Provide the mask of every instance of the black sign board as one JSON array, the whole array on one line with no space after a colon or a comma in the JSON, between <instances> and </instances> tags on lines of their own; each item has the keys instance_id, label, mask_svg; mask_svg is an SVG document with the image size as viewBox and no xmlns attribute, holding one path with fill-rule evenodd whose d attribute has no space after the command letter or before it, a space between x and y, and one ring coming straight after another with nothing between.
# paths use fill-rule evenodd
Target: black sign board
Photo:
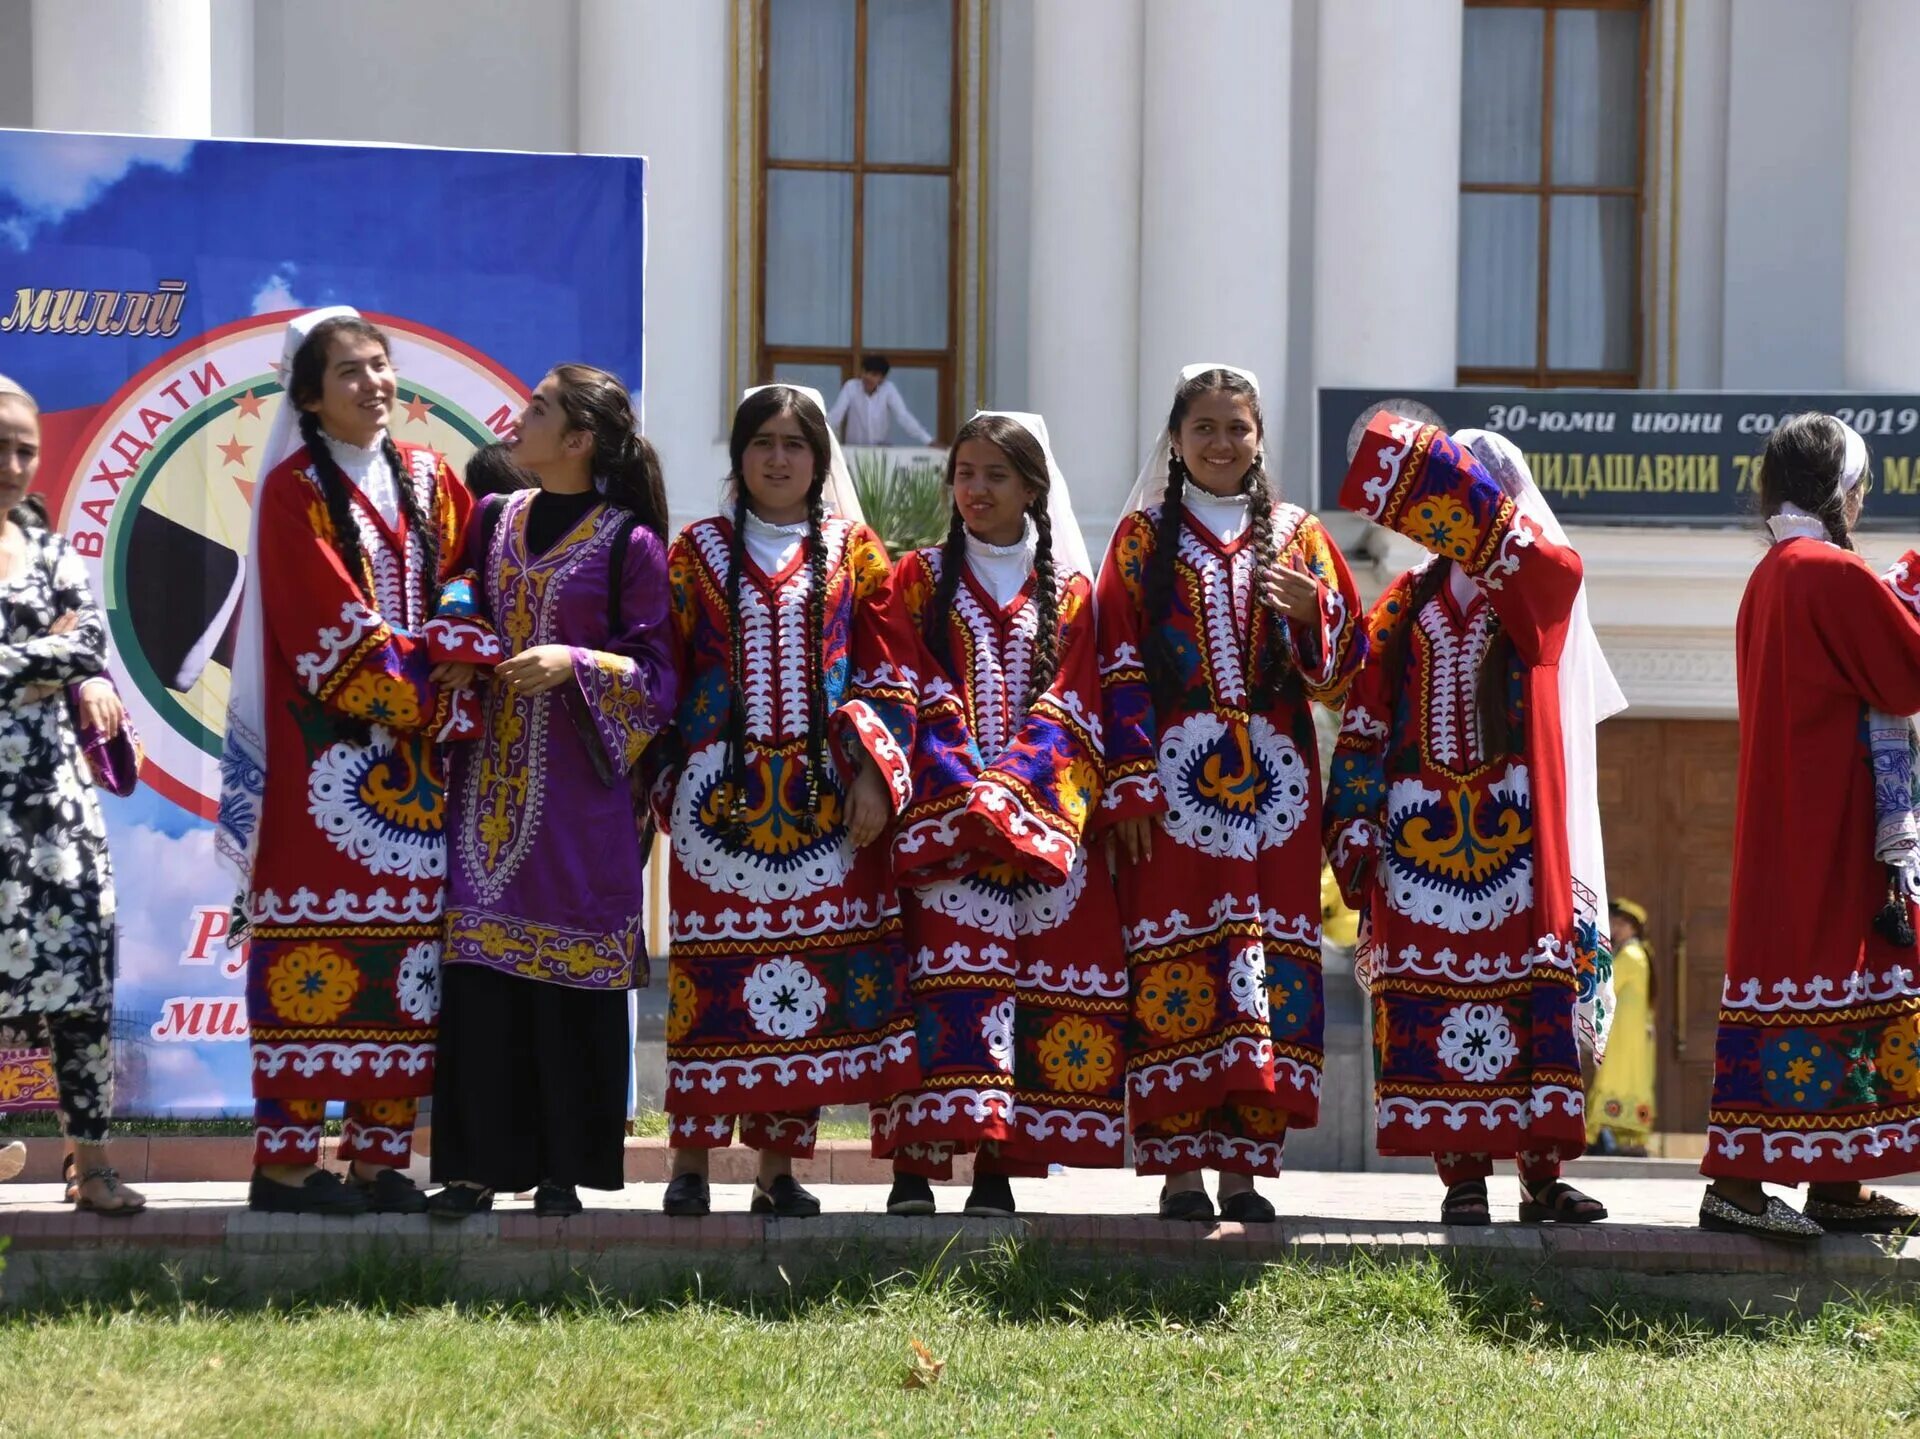
<instances>
[{"instance_id":1,"label":"black sign board","mask_svg":"<svg viewBox=\"0 0 1920 1439\"><path fill-rule=\"evenodd\" d=\"M1453 430L1479 428L1500 432L1520 446L1557 516L1575 522L1724 526L1750 523L1755 512L1754 466L1771 430L1784 417L1812 409L1834 414L1856 427L1870 446L1872 487L1862 522L1868 528L1920 528L1920 395L1650 391L1465 389L1420 391L1321 389L1319 393L1319 500L1323 508L1334 508L1346 466L1369 417L1382 408Z\"/></svg>"}]
</instances>

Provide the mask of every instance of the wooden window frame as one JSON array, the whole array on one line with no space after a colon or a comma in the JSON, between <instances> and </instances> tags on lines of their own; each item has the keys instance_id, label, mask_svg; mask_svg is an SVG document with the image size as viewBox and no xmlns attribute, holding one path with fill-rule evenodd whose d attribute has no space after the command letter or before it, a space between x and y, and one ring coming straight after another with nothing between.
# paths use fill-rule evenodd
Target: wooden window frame
<instances>
[{"instance_id":1,"label":"wooden window frame","mask_svg":"<svg viewBox=\"0 0 1920 1439\"><path fill-rule=\"evenodd\" d=\"M1639 388L1643 363L1643 294L1649 129L1647 108L1651 55L1653 0L1464 0L1467 9L1519 9L1544 11L1540 169L1535 183L1461 182L1460 194L1528 195L1538 198L1536 359L1531 367L1459 366L1456 373L1459 384L1516 388ZM1631 186L1557 184L1552 178L1555 35L1557 13L1576 10L1637 11L1640 17L1638 82L1635 97L1639 142L1635 178ZM1635 361L1629 370L1554 369L1548 358L1552 199L1558 195L1632 198L1635 218L1629 293L1633 295L1630 348Z\"/></svg>"},{"instance_id":2,"label":"wooden window frame","mask_svg":"<svg viewBox=\"0 0 1920 1439\"><path fill-rule=\"evenodd\" d=\"M755 235L757 371L763 382L772 380L776 366L784 364L840 365L842 383L859 373L860 356L869 348L878 348L895 368L937 371L938 411L931 426L936 443L950 437L957 425L956 392L962 229L964 135L963 52L966 41L964 8L959 0L947 0L951 14L948 161L943 165L869 163L866 159L867 27L870 0L855 0L854 141L851 161L779 160L771 158L768 133L770 100L770 0L757 0L756 109L758 172L755 177ZM846 347L774 345L766 339L765 312L767 287L768 173L775 170L844 174L852 178L853 205L850 341ZM867 346L863 333L864 202L866 176L888 174L944 177L949 184L946 343L944 351Z\"/></svg>"}]
</instances>

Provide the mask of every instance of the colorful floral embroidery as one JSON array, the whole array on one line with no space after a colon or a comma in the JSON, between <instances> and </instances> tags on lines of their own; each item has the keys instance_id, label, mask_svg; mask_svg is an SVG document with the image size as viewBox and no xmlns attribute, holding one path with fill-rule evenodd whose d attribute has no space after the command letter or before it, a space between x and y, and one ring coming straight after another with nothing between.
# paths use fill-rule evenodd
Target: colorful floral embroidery
<instances>
[{"instance_id":1,"label":"colorful floral embroidery","mask_svg":"<svg viewBox=\"0 0 1920 1439\"><path fill-rule=\"evenodd\" d=\"M761 1032L782 1039L800 1038L813 1031L827 1008L827 990L804 963L790 957L769 961L756 966L744 982L743 995L751 1020Z\"/></svg>"},{"instance_id":2,"label":"colorful floral embroidery","mask_svg":"<svg viewBox=\"0 0 1920 1439\"><path fill-rule=\"evenodd\" d=\"M290 949L272 964L268 981L269 992L276 1014L285 1022L300 1025L320 1025L332 1023L347 1010L360 986L360 976L354 965L336 951L315 942Z\"/></svg>"},{"instance_id":3,"label":"colorful floral embroidery","mask_svg":"<svg viewBox=\"0 0 1920 1439\"><path fill-rule=\"evenodd\" d=\"M1184 961L1168 961L1149 966L1139 975L1137 992L1139 1016L1149 1029L1159 1038L1182 1038L1203 1032L1212 1024L1216 1011L1216 998L1211 980L1202 966Z\"/></svg>"},{"instance_id":4,"label":"colorful floral embroidery","mask_svg":"<svg viewBox=\"0 0 1920 1439\"><path fill-rule=\"evenodd\" d=\"M1501 1008L1491 1004L1461 1004L1448 1011L1436 1045L1440 1060L1470 1083L1487 1083L1502 1075L1517 1057L1519 1052L1514 1032Z\"/></svg>"},{"instance_id":5,"label":"colorful floral embroidery","mask_svg":"<svg viewBox=\"0 0 1920 1439\"><path fill-rule=\"evenodd\" d=\"M1088 1019L1071 1016L1058 1021L1039 1039L1037 1049L1042 1069L1051 1085L1058 1090L1073 1093L1084 1093L1104 1089L1112 1083L1118 1061L1118 1044L1110 1030Z\"/></svg>"}]
</instances>

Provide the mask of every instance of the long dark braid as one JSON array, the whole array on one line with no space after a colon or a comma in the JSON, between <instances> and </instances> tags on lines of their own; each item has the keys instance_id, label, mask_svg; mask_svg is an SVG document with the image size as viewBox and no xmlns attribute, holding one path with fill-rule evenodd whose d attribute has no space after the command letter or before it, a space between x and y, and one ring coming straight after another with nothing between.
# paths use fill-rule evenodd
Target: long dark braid
<instances>
[{"instance_id":1,"label":"long dark braid","mask_svg":"<svg viewBox=\"0 0 1920 1439\"><path fill-rule=\"evenodd\" d=\"M1788 502L1819 519L1833 545L1851 552L1855 547L1846 520L1847 494L1840 485L1846 450L1845 432L1835 418L1814 411L1787 417L1770 434L1760 462L1757 489L1765 516L1776 514Z\"/></svg>"},{"instance_id":2,"label":"long dark braid","mask_svg":"<svg viewBox=\"0 0 1920 1439\"><path fill-rule=\"evenodd\" d=\"M1043 496L1029 510L1036 532L1036 545L1033 559L1036 624L1033 661L1024 703L1028 710L1050 688L1059 663L1059 601L1052 540L1051 517Z\"/></svg>"},{"instance_id":3,"label":"long dark braid","mask_svg":"<svg viewBox=\"0 0 1920 1439\"><path fill-rule=\"evenodd\" d=\"M1262 458L1257 457L1245 480L1249 504L1249 533L1254 552L1255 573L1253 578L1245 662L1252 709L1270 711L1282 698L1297 699L1301 688L1299 673L1281 616L1264 601L1262 579L1276 567L1278 557L1273 528L1273 498Z\"/></svg>"},{"instance_id":4,"label":"long dark braid","mask_svg":"<svg viewBox=\"0 0 1920 1439\"><path fill-rule=\"evenodd\" d=\"M726 583L729 621L729 695L726 724L728 757L726 838L729 845L737 848L744 842L746 801L746 703L744 647L744 621L741 602L742 580L746 559L745 530L748 507L745 483L736 479Z\"/></svg>"},{"instance_id":5,"label":"long dark braid","mask_svg":"<svg viewBox=\"0 0 1920 1439\"><path fill-rule=\"evenodd\" d=\"M334 545L350 578L372 598L373 584L349 495L347 478L333 457L316 414L302 410L298 421L300 432L318 478L334 536Z\"/></svg>"},{"instance_id":6,"label":"long dark braid","mask_svg":"<svg viewBox=\"0 0 1920 1439\"><path fill-rule=\"evenodd\" d=\"M1177 707L1181 687L1172 642L1168 630L1174 594L1179 543L1184 517L1184 493L1188 477L1187 466L1178 454L1170 455L1166 492L1155 529L1155 543L1145 571L1143 587L1144 634L1142 658L1156 706L1165 712Z\"/></svg>"},{"instance_id":7,"label":"long dark braid","mask_svg":"<svg viewBox=\"0 0 1920 1439\"><path fill-rule=\"evenodd\" d=\"M809 835L820 834L819 811L826 784L828 710L825 681L826 605L827 575L823 475L819 475L809 491L807 548L809 572L807 661L809 694L807 752L807 802L800 828Z\"/></svg>"},{"instance_id":8,"label":"long dark braid","mask_svg":"<svg viewBox=\"0 0 1920 1439\"><path fill-rule=\"evenodd\" d=\"M433 617L438 601L440 566L439 496L438 465L429 475L428 497L423 507L410 469L397 445L390 436L383 436L382 447L384 458L391 467L407 520L410 535L417 536L423 558L422 581L422 622ZM403 551L403 570L407 558Z\"/></svg>"},{"instance_id":9,"label":"long dark braid","mask_svg":"<svg viewBox=\"0 0 1920 1439\"><path fill-rule=\"evenodd\" d=\"M963 568L966 563L966 529L960 511L955 506L951 515L949 529L940 550L941 560L932 602L922 618L922 629L930 651L949 673L953 674L954 658L951 652L951 617L962 579Z\"/></svg>"}]
</instances>

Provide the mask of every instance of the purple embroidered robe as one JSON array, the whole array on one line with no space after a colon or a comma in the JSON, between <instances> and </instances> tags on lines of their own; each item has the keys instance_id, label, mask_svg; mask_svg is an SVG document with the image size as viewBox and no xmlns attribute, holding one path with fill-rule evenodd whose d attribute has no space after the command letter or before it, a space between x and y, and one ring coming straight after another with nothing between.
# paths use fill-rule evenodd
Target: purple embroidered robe
<instances>
[{"instance_id":1,"label":"purple embroidered robe","mask_svg":"<svg viewBox=\"0 0 1920 1439\"><path fill-rule=\"evenodd\" d=\"M448 963L477 963L507 974L584 988L615 991L647 982L643 905L645 857L630 771L652 736L672 714L676 700L665 552L658 538L617 507L597 505L544 554L529 554L526 531L534 490L507 496L492 525L472 525L483 603L511 657L539 645L563 644L572 650L572 677L538 696L519 695L499 681L487 684L481 741L458 749L449 786ZM620 566L620 601L609 603L616 533L622 524L633 526Z\"/></svg>"}]
</instances>

